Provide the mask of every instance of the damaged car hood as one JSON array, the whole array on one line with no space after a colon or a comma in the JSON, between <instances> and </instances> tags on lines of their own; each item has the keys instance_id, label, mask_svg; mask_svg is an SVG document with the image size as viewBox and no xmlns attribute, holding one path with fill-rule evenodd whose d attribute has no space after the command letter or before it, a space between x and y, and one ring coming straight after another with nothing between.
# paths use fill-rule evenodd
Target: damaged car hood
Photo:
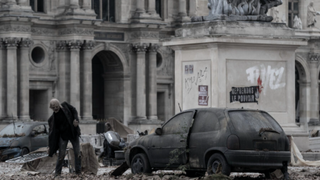
<instances>
[{"instance_id":1,"label":"damaged car hood","mask_svg":"<svg viewBox=\"0 0 320 180\"><path fill-rule=\"evenodd\" d=\"M11 145L13 141L14 142L15 140L19 140L21 138L0 138L0 147L7 147Z\"/></svg>"}]
</instances>

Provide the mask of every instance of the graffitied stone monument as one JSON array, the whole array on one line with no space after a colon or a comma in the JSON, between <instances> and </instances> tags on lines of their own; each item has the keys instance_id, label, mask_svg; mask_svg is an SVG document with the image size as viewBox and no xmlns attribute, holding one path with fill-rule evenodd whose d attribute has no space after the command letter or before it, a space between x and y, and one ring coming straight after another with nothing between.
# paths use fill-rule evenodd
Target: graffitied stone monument
<instances>
[{"instance_id":1,"label":"graffitied stone monument","mask_svg":"<svg viewBox=\"0 0 320 180\"><path fill-rule=\"evenodd\" d=\"M278 121L288 135L293 135L300 150L306 150L308 141L307 122L302 122L299 127L295 122L295 51L299 46L308 45L303 39L294 38L294 30L281 23L260 22L264 21L272 21L271 17L266 16L267 9L281 4L280 0L270 1L219 1L209 0L210 15L201 19L210 21L185 23L181 28L175 31L176 37L162 44L175 50L175 96L176 112L179 112L178 103L183 110L199 107L240 108L258 109L267 111ZM245 4L249 3L258 3L258 7L254 6L257 12L251 13L254 11ZM247 10L243 13L237 12L240 8Z\"/></svg>"},{"instance_id":2,"label":"graffitied stone monument","mask_svg":"<svg viewBox=\"0 0 320 180\"><path fill-rule=\"evenodd\" d=\"M207 21L220 20L243 21L258 21L271 22L273 19L273 17L267 15L268 10L274 7L278 6L282 4L282 0L208 0L208 7L210 10L208 16L193 17L191 21Z\"/></svg>"}]
</instances>

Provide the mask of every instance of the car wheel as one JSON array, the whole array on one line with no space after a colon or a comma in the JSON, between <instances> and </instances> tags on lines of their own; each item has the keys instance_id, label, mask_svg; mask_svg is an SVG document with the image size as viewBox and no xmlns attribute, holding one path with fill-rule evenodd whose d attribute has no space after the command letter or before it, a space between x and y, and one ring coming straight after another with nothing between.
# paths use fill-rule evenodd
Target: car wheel
<instances>
[{"instance_id":1,"label":"car wheel","mask_svg":"<svg viewBox=\"0 0 320 180\"><path fill-rule=\"evenodd\" d=\"M229 165L226 161L224 157L220 154L213 154L210 158L207 165L207 170L208 174L218 174L220 172L225 175L229 176L231 172L231 169Z\"/></svg>"},{"instance_id":2,"label":"car wheel","mask_svg":"<svg viewBox=\"0 0 320 180\"><path fill-rule=\"evenodd\" d=\"M186 171L186 176L191 177L201 177L205 175L205 172L201 171L194 171L186 170L185 173Z\"/></svg>"},{"instance_id":3,"label":"car wheel","mask_svg":"<svg viewBox=\"0 0 320 180\"><path fill-rule=\"evenodd\" d=\"M23 148L21 152L21 156L25 155L29 153L29 150L27 148Z\"/></svg>"},{"instance_id":4,"label":"car wheel","mask_svg":"<svg viewBox=\"0 0 320 180\"><path fill-rule=\"evenodd\" d=\"M152 172L151 169L147 156L143 153L138 153L140 154L136 154L133 158L131 162L131 170L133 174L150 173Z\"/></svg>"}]
</instances>

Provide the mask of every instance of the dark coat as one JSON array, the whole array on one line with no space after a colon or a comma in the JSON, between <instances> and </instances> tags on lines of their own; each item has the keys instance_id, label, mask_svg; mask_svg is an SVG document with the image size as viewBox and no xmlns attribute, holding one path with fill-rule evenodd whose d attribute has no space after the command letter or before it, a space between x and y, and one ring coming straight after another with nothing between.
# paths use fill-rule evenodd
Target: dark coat
<instances>
[{"instance_id":1,"label":"dark coat","mask_svg":"<svg viewBox=\"0 0 320 180\"><path fill-rule=\"evenodd\" d=\"M64 112L71 128L72 133L70 133L74 136L70 138L74 139L80 136L80 130L79 126L75 127L74 128L73 122L75 118L78 122L79 120L78 113L76 109L71 105L66 102L64 102L60 105L63 107L59 109ZM53 113L49 119L48 118L49 130L49 140L48 138L49 146L49 155L51 158L53 154L59 149L59 145L60 135L56 130L55 128L54 111Z\"/></svg>"}]
</instances>

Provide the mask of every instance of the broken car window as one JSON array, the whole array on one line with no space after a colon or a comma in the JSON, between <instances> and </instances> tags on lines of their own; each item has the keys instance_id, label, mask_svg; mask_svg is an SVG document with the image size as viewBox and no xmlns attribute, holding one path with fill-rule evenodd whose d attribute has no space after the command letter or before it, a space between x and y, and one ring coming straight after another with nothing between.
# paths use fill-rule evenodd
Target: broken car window
<instances>
[{"instance_id":1,"label":"broken car window","mask_svg":"<svg viewBox=\"0 0 320 180\"><path fill-rule=\"evenodd\" d=\"M253 132L251 131L259 132L261 128L264 128L271 129L278 132L282 132L281 128L275 120L268 114L264 112L256 111L232 111L228 113L233 124L235 129L239 131L244 131Z\"/></svg>"},{"instance_id":2,"label":"broken car window","mask_svg":"<svg viewBox=\"0 0 320 180\"><path fill-rule=\"evenodd\" d=\"M20 137L25 135L29 129L30 126L23 124L9 124L9 125L5 127L5 128L0 131L0 137Z\"/></svg>"},{"instance_id":3,"label":"broken car window","mask_svg":"<svg viewBox=\"0 0 320 180\"><path fill-rule=\"evenodd\" d=\"M193 112L185 112L187 113L183 113L176 116L170 120L169 121L169 122L164 125L163 130L163 134L176 134L187 133L189 129L191 123Z\"/></svg>"},{"instance_id":4,"label":"broken car window","mask_svg":"<svg viewBox=\"0 0 320 180\"><path fill-rule=\"evenodd\" d=\"M193 133L202 132L206 132L218 130L220 129L220 124L218 119L214 112L207 111L201 111L197 113L192 130Z\"/></svg>"},{"instance_id":5,"label":"broken car window","mask_svg":"<svg viewBox=\"0 0 320 180\"><path fill-rule=\"evenodd\" d=\"M44 125L39 125L35 127L34 127L32 131L34 135L37 135L35 136L40 135L45 135L46 133L46 129Z\"/></svg>"}]
</instances>

